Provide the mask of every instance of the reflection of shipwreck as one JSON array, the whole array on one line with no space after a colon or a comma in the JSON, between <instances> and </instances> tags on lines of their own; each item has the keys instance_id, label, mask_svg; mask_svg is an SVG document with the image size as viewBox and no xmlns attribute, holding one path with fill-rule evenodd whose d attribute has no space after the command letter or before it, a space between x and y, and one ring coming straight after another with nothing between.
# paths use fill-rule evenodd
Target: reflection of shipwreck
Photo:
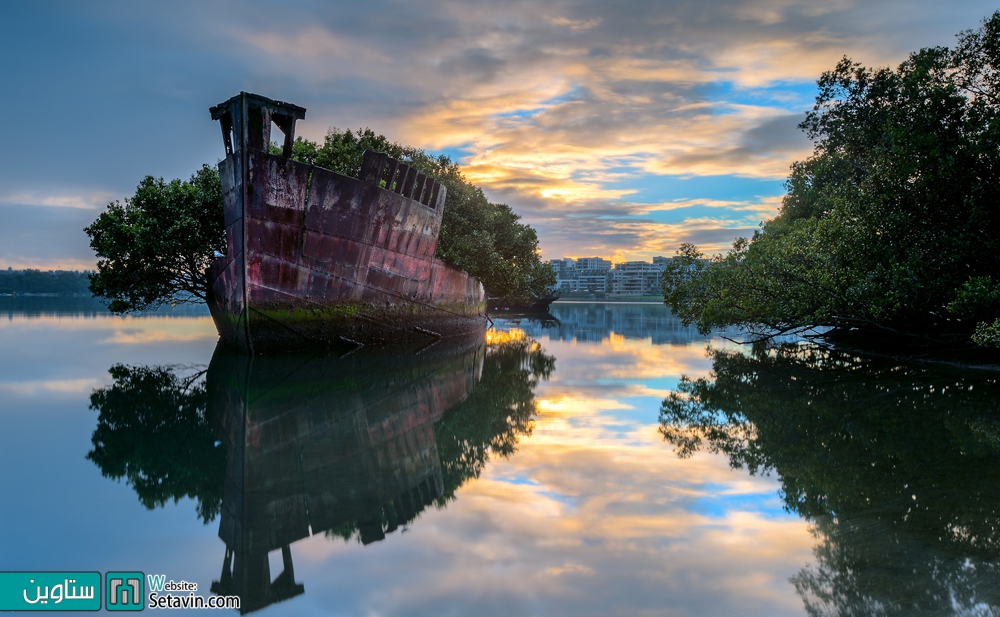
<instances>
[{"instance_id":1,"label":"reflection of shipwreck","mask_svg":"<svg viewBox=\"0 0 1000 617\"><path fill-rule=\"evenodd\" d=\"M212 293L208 304L223 341L248 354L342 345L397 343L404 340L431 341L483 331L486 326L484 291L478 280L434 257L443 214L446 187L406 164L379 153L366 152L359 179L290 159L296 120L304 118L304 108L243 92L210 110L213 118L221 122L227 157L219 164L228 251L211 268ZM285 136L281 155L268 152L273 122Z\"/></svg>"},{"instance_id":2,"label":"reflection of shipwreck","mask_svg":"<svg viewBox=\"0 0 1000 617\"><path fill-rule=\"evenodd\" d=\"M228 461L219 534L227 546L222 575L212 586L213 593L240 595L244 614L303 593L304 586L295 582L290 545L303 538L324 532L345 537L355 534L367 545L411 521L444 491L433 424L450 408L466 399L482 373L484 351L479 337L463 344L437 345L417 355L379 356L352 354L342 358L250 357L218 348L208 373L209 413L227 447ZM272 580L267 554L280 549L285 570Z\"/></svg>"}]
</instances>

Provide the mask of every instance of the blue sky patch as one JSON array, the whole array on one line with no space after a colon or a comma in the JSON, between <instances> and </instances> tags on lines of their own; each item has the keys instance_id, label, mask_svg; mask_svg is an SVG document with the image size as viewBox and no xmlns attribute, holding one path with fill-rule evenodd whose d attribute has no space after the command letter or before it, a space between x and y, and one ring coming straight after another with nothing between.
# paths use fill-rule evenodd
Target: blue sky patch
<instances>
[{"instance_id":1,"label":"blue sky patch","mask_svg":"<svg viewBox=\"0 0 1000 617\"><path fill-rule=\"evenodd\" d=\"M654 175L650 174L615 182L604 183L603 187L610 190L621 189L636 190L623 199L638 203L650 204L691 199L745 201L752 197L767 197L784 195L783 180L765 180L732 176L703 176L684 178L678 176Z\"/></svg>"}]
</instances>

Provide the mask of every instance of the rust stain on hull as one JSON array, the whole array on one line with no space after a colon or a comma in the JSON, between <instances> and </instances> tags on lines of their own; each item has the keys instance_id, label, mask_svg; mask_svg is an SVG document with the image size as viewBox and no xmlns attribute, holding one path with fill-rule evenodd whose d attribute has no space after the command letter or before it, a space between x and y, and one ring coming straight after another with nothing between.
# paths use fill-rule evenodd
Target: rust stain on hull
<instances>
[{"instance_id":1,"label":"rust stain on hull","mask_svg":"<svg viewBox=\"0 0 1000 617\"><path fill-rule=\"evenodd\" d=\"M208 305L224 342L248 354L348 345L390 345L400 342L461 336L486 329L485 294L479 280L434 258L446 194L445 187L408 165L380 153L366 152L359 179L289 159L295 120L304 118L305 109L245 92L210 110L222 127L227 155L219 166L224 198L227 253L212 266L213 295ZM282 156L268 153L272 122L285 134Z\"/></svg>"}]
</instances>

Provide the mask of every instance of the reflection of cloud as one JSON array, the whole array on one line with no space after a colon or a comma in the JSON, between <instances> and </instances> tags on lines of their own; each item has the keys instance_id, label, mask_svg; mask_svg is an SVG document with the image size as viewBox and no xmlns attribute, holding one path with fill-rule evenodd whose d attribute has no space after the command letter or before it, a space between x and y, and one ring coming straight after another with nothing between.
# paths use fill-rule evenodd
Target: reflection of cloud
<instances>
[{"instance_id":1,"label":"reflection of cloud","mask_svg":"<svg viewBox=\"0 0 1000 617\"><path fill-rule=\"evenodd\" d=\"M653 388L684 373L703 374L710 369L700 346L658 346L609 334L603 343L539 341L557 359L555 372L535 390L540 409L531 437L521 437L517 452L507 460L493 457L480 479L467 482L445 509L427 508L405 531L368 546L315 536L292 545L297 580L305 583L306 593L274 610L304 615L328 615L332 605L345 614L380 615L663 615L802 615L802 603L787 579L810 560L813 541L804 523L782 511L774 478L752 477L729 468L727 459L702 453L680 461L657 433L656 412L660 398L633 397L635 387ZM96 319L52 319L0 321L0 332L9 349L24 340L72 340L79 330L96 341L111 331L212 328L211 319L136 319L104 317ZM206 530L191 516L189 502L152 513L137 510L137 521L180 519L195 527L176 527L191 546L165 548L165 563L185 568L180 552L216 566L197 570L199 586L216 579L225 548L215 535L215 527ZM103 381L112 362L204 362L211 349L185 342L183 357L169 357L169 344L147 348L77 345ZM93 427L85 422L88 414L75 414L83 428L66 443L86 444ZM65 355L45 344L47 367ZM122 504L140 508L126 488ZM75 382L59 373L52 381ZM119 533L111 523L100 530ZM74 359L71 371L81 368L79 359Z\"/></svg>"},{"instance_id":2,"label":"reflection of cloud","mask_svg":"<svg viewBox=\"0 0 1000 617\"><path fill-rule=\"evenodd\" d=\"M204 329L197 329L193 331L173 329L137 330L133 329L123 330L117 330L109 337L101 342L107 344L144 344L169 341L174 342L191 341L205 339L218 339L218 335L213 326L211 331Z\"/></svg>"},{"instance_id":3,"label":"reflection of cloud","mask_svg":"<svg viewBox=\"0 0 1000 617\"><path fill-rule=\"evenodd\" d=\"M86 316L44 315L18 316L16 320L0 320L0 331L7 329L14 331L36 331L40 334L55 328L64 331L86 331L111 332L98 343L109 344L130 344L173 341L177 342L216 339L218 335L211 317L207 316L192 317L188 316L175 317L168 314L154 314L142 317L102 315L98 317Z\"/></svg>"},{"instance_id":4,"label":"reflection of cloud","mask_svg":"<svg viewBox=\"0 0 1000 617\"><path fill-rule=\"evenodd\" d=\"M540 415L559 414L566 414L575 415L581 413L593 413L600 410L629 409L630 406L611 400L578 399L567 395L555 399L543 398L538 400L538 411Z\"/></svg>"},{"instance_id":5,"label":"reflection of cloud","mask_svg":"<svg viewBox=\"0 0 1000 617\"><path fill-rule=\"evenodd\" d=\"M637 394L637 390L679 378L682 373L706 374L710 368L701 346L656 346L610 333L602 342L539 340L556 359L556 372L536 389L538 412L531 437L522 437L515 454L507 459L493 458L479 479L466 483L446 509L424 512L405 535L368 547L316 539L293 545L298 572L328 580L347 575L350 582L339 588L310 591L309 601L319 608L335 598L359 597L352 612L390 615L480 612L487 605L489 614L661 614L692 615L800 615L803 606L788 578L811 560L812 537L805 522L783 511L775 478L752 476L729 467L728 458L700 452L688 459L678 459L660 437L656 420L660 398Z\"/></svg>"},{"instance_id":6,"label":"reflection of cloud","mask_svg":"<svg viewBox=\"0 0 1000 617\"><path fill-rule=\"evenodd\" d=\"M706 356L704 343L699 343L685 346L675 345L650 345L648 340L625 338L613 334L599 344L578 343L567 349L571 344L551 340L542 342L547 351L555 354L559 362L559 370L546 385L547 391L552 388L561 395L569 395L577 387L600 388L624 388L633 383L662 377L666 375L699 377L706 376L711 369L711 362ZM569 390L564 392L562 383L567 382ZM571 370L563 370L566 364Z\"/></svg>"},{"instance_id":7,"label":"reflection of cloud","mask_svg":"<svg viewBox=\"0 0 1000 617\"><path fill-rule=\"evenodd\" d=\"M618 422L598 411L607 403L580 401L578 407L594 410L591 422L565 422L566 416L540 415L531 438L522 439L517 453L508 460L494 460L479 480L468 483L446 510L424 513L402 539L367 548L322 540L296 544L297 570L327 572L350 562L357 592L357 580L379 580L378 590L364 588L361 611L382 614L431 614L444 603L458 613L487 603L511 614L529 614L525 602L542 612L587 615L648 612L659 615L667 604L678 615L766 615L801 614L801 601L786 579L811 559L812 538L805 523L782 512L775 481L731 471L725 458L702 454L687 460L676 459L662 443L654 428L634 430L628 437L614 437ZM311 601L322 604L338 592L312 591ZM405 573L385 565L416 562L422 567Z\"/></svg>"}]
</instances>

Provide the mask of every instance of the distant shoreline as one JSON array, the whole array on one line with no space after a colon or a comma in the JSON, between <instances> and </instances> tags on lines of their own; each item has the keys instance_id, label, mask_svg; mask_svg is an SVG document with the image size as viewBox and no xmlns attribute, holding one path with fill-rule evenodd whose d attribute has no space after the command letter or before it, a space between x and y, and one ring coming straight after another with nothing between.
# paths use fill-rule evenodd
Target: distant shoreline
<instances>
[{"instance_id":1,"label":"distant shoreline","mask_svg":"<svg viewBox=\"0 0 1000 617\"><path fill-rule=\"evenodd\" d=\"M663 299L655 296L639 296L632 298L561 298L552 303L555 304L580 304L603 303L618 303L641 304L652 304L663 305Z\"/></svg>"},{"instance_id":2,"label":"distant shoreline","mask_svg":"<svg viewBox=\"0 0 1000 617\"><path fill-rule=\"evenodd\" d=\"M17 293L0 293L0 297L11 298L37 297L50 298L54 297L71 298L93 298L93 295L89 293L69 292L39 293L19 292Z\"/></svg>"}]
</instances>

